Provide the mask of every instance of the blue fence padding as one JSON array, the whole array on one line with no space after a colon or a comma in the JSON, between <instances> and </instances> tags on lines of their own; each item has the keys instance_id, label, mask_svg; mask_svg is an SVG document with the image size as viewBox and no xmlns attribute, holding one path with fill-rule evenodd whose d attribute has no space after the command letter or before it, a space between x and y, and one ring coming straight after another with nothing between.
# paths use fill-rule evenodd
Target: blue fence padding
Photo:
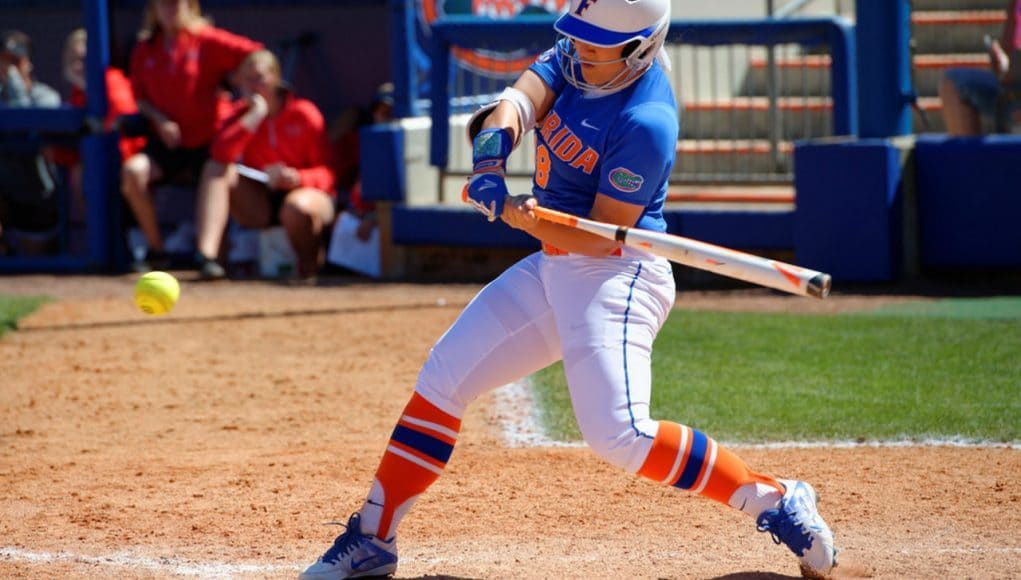
<instances>
[{"instance_id":1,"label":"blue fence padding","mask_svg":"<svg viewBox=\"0 0 1021 580\"><path fill-rule=\"evenodd\" d=\"M838 142L802 142L796 144L794 154L796 201L794 239L796 260L799 265L830 273L835 281L892 281L900 275L903 242L903 222L901 186L902 169L899 150L888 141L875 139Z\"/></svg>"},{"instance_id":2,"label":"blue fence padding","mask_svg":"<svg viewBox=\"0 0 1021 580\"><path fill-rule=\"evenodd\" d=\"M501 221L489 222L485 216L470 207L419 207L395 206L392 211L393 243L404 245L441 245L468 246L480 248L539 248L538 241L524 232L511 228Z\"/></svg>"},{"instance_id":3,"label":"blue fence padding","mask_svg":"<svg viewBox=\"0 0 1021 580\"><path fill-rule=\"evenodd\" d=\"M0 108L0 132L35 131L57 133L79 133L84 131L87 112L84 108L62 107L60 108Z\"/></svg>"},{"instance_id":4,"label":"blue fence padding","mask_svg":"<svg viewBox=\"0 0 1021 580\"><path fill-rule=\"evenodd\" d=\"M751 250L788 250L793 247L794 211L768 212L738 211L713 211L689 209L665 211L668 232L705 242L719 245L734 249Z\"/></svg>"},{"instance_id":5,"label":"blue fence padding","mask_svg":"<svg viewBox=\"0 0 1021 580\"><path fill-rule=\"evenodd\" d=\"M111 133L87 136L81 140L80 148L83 164L82 193L86 203L86 215L89 269L121 268L126 265L113 263L114 245L120 238L120 228L113 225L119 224L120 199L119 187L120 153L118 146L119 136Z\"/></svg>"},{"instance_id":6,"label":"blue fence padding","mask_svg":"<svg viewBox=\"0 0 1021 580\"><path fill-rule=\"evenodd\" d=\"M853 135L857 133L858 113L854 27L842 18L806 18L783 20L738 20L672 21L667 41L710 46L729 44L769 45L795 42L807 46L826 45L830 47L834 134ZM485 48L495 50L518 48L536 50L553 45L554 34L552 26L555 19L547 16L520 17L509 21L500 21L470 16L447 16L433 23L430 50L432 64L430 74L432 107L431 112L432 123L430 163L438 167L446 167L448 162L450 101L449 82L451 44L468 48Z\"/></svg>"},{"instance_id":7,"label":"blue fence padding","mask_svg":"<svg viewBox=\"0 0 1021 580\"><path fill-rule=\"evenodd\" d=\"M359 162L363 199L367 201L388 201L401 202L406 199L405 168L403 155L404 149L404 135L402 127L396 124L366 126L360 130L359 141Z\"/></svg>"},{"instance_id":8,"label":"blue fence padding","mask_svg":"<svg viewBox=\"0 0 1021 580\"><path fill-rule=\"evenodd\" d=\"M484 248L538 248L539 244L534 238L499 221L491 223L477 211L467 206L434 206L420 207L394 206L393 211L393 240L395 244L466 246ZM751 250L790 249L793 245L793 212L773 212L769 213L705 211L685 209L664 212L671 233L736 249Z\"/></svg>"},{"instance_id":9,"label":"blue fence padding","mask_svg":"<svg viewBox=\"0 0 1021 580\"><path fill-rule=\"evenodd\" d=\"M950 138L943 136L923 136L917 140L915 148L916 178L917 182L921 260L925 267L1021 267L1021 137L1003 135L980 138Z\"/></svg>"},{"instance_id":10,"label":"blue fence padding","mask_svg":"<svg viewBox=\"0 0 1021 580\"><path fill-rule=\"evenodd\" d=\"M85 257L63 254L47 256L4 256L0 261L0 272L17 273L69 273L90 271L93 267L92 261ZM39 292L45 292L45 288L41 288Z\"/></svg>"}]
</instances>

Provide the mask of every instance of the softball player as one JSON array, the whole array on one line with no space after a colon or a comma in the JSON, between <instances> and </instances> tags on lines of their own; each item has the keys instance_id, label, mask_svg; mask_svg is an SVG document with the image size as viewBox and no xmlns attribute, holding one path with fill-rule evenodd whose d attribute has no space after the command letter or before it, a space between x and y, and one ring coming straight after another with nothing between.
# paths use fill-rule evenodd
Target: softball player
<instances>
[{"instance_id":1,"label":"softball player","mask_svg":"<svg viewBox=\"0 0 1021 580\"><path fill-rule=\"evenodd\" d=\"M677 111L662 49L669 22L669 0L572 0L570 11L554 24L561 38L495 101L477 112L468 125L473 144L474 173L465 189L466 199L492 220L498 217L542 241L542 250L518 262L480 292L433 348L420 373L412 397L393 432L363 507L350 518L347 529L302 577L320 579L389 574L397 570L396 527L416 499L439 477L451 454L467 404L481 395L563 359L575 417L588 446L605 460L630 472L709 497L755 517L758 529L787 545L799 558L805 575L826 576L835 565L832 533L816 512L816 493L806 482L781 480L752 471L740 458L700 431L684 425L649 418L652 342L672 307L675 290L670 264L662 258L573 229L536 219L532 210L537 204L610 223L665 231L662 210L678 137ZM538 133L533 195L509 195L504 180L505 161L526 130Z\"/></svg>"}]
</instances>

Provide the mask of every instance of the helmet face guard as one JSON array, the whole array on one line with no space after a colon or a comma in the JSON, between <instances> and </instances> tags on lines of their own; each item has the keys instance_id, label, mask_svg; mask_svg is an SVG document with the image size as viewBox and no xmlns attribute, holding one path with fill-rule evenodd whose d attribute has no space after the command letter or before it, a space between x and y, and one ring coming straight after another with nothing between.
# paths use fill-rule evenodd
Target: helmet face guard
<instances>
[{"instance_id":1,"label":"helmet face guard","mask_svg":"<svg viewBox=\"0 0 1021 580\"><path fill-rule=\"evenodd\" d=\"M572 0L571 10L558 19L554 27L559 34L556 46L559 53L561 68L566 80L574 86L592 96L598 96L617 92L632 84L647 71L661 51L669 25L669 0ZM621 57L607 61L593 62L580 57L575 46L575 41L601 47L624 46ZM582 65L606 65L621 62L625 64L622 70L610 80L597 84L586 82L581 73Z\"/></svg>"}]
</instances>

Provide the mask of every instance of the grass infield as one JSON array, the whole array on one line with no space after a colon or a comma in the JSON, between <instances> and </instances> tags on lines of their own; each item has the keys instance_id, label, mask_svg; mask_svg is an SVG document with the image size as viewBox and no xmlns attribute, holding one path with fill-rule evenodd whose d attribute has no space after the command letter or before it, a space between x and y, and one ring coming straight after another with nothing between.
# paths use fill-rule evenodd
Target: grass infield
<instances>
[{"instance_id":1,"label":"grass infield","mask_svg":"<svg viewBox=\"0 0 1021 580\"><path fill-rule=\"evenodd\" d=\"M21 318L31 313L49 299L36 296L18 296L4 295L0 294L0 337L8 331L17 328L17 321Z\"/></svg>"},{"instance_id":2,"label":"grass infield","mask_svg":"<svg viewBox=\"0 0 1021 580\"><path fill-rule=\"evenodd\" d=\"M807 315L674 311L657 338L653 354L652 416L693 426L723 441L752 443L797 440L921 440L930 438L1014 442L1021 440L1021 320L1016 317L967 319L956 315L940 316L937 309L922 317L918 311L844 315ZM546 435L561 440L581 440L570 406L562 365L558 363L532 377Z\"/></svg>"}]
</instances>

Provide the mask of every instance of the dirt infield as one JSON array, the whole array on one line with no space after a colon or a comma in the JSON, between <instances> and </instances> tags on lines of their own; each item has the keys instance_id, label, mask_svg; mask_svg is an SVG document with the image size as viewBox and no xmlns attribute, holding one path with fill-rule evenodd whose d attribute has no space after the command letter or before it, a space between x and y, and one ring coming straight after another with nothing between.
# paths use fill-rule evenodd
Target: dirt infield
<instances>
[{"instance_id":1,"label":"dirt infield","mask_svg":"<svg viewBox=\"0 0 1021 580\"><path fill-rule=\"evenodd\" d=\"M130 277L30 277L0 277L0 293L45 293L56 297L0 342L0 578L292 577L324 549L339 530L320 523L345 519L361 502L386 440L429 348L479 287L475 285L375 285L354 278L319 287L291 287L260 283L184 284L181 302L168 318L147 318L133 310ZM582 448L509 448L504 444L499 415L509 412L487 399L472 407L445 476L425 495L401 527L401 578L780 578L797 575L795 557L756 532L750 519L706 500L640 480L611 468ZM1008 448L855 448L745 449L740 452L756 469L814 482L842 550L843 576L889 578L1021 578L1021 451ZM835 295L827 302L782 297L761 291L681 293L678 306L736 309L827 310L856 309L899 298Z\"/></svg>"}]
</instances>

